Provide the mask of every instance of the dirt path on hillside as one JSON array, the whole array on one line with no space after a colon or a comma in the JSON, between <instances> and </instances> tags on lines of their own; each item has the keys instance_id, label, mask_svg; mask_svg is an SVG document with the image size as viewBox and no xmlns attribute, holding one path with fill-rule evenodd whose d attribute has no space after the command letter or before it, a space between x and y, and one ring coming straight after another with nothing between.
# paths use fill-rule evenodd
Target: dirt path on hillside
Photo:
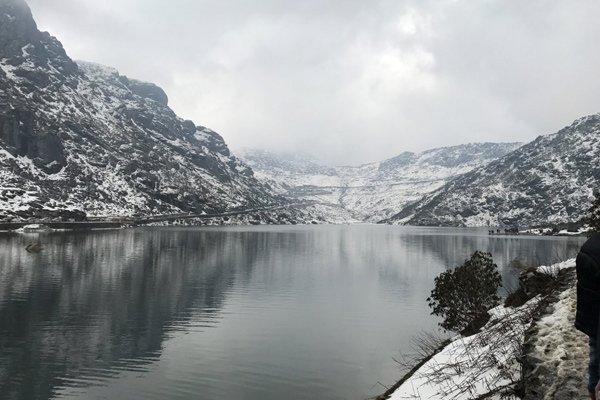
<instances>
[{"instance_id":1,"label":"dirt path on hillside","mask_svg":"<svg viewBox=\"0 0 600 400\"><path fill-rule=\"evenodd\" d=\"M530 369L526 374L526 400L556 399L560 400L589 399L587 388L588 337L574 328L576 305L576 287L575 274L574 270L569 272L566 284L566 289L558 294L558 301L548 307L546 315L539 319L530 333L526 346L528 350L527 358Z\"/></svg>"}]
</instances>

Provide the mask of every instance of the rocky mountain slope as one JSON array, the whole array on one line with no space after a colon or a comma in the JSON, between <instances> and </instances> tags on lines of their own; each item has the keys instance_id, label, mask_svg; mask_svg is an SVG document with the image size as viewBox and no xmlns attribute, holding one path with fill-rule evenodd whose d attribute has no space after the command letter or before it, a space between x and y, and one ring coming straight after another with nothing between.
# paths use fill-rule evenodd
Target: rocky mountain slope
<instances>
[{"instance_id":1,"label":"rocky mountain slope","mask_svg":"<svg viewBox=\"0 0 600 400\"><path fill-rule=\"evenodd\" d=\"M336 221L358 221L377 222L393 215L406 206L435 191L451 180L476 168L486 164L518 148L521 143L477 143L434 149L419 153L404 152L396 157L380 162L358 166L326 167L309 158L286 154L275 154L260 150L245 150L240 152L240 156L253 168L257 177L268 183L282 194L303 201L311 201L318 210L326 219Z\"/></svg>"},{"instance_id":2,"label":"rocky mountain slope","mask_svg":"<svg viewBox=\"0 0 600 400\"><path fill-rule=\"evenodd\" d=\"M417 225L475 226L490 225L526 226L531 225L576 221L584 217L594 193L600 188L600 113L576 120L573 124L551 135L542 136L497 160L451 181L438 191L407 207L391 218L389 222Z\"/></svg>"},{"instance_id":3,"label":"rocky mountain slope","mask_svg":"<svg viewBox=\"0 0 600 400\"><path fill-rule=\"evenodd\" d=\"M47 33L39 31L28 7L23 0L0 0L0 220L39 217L83 218L84 216L150 214L190 212L218 212L226 209L262 207L280 203L281 199L256 180L251 169L231 154L221 136L209 129L180 118L169 108L167 94L156 85L127 78L111 68L71 60L58 40Z\"/></svg>"}]
</instances>

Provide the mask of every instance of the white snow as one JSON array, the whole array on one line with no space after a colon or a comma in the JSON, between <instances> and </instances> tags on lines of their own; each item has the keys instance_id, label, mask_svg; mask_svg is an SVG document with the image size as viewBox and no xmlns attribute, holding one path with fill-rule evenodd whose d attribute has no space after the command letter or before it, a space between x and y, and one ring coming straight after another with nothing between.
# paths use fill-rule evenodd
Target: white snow
<instances>
[{"instance_id":1,"label":"white snow","mask_svg":"<svg viewBox=\"0 0 600 400\"><path fill-rule=\"evenodd\" d=\"M573 258L565 261L554 264L547 266L543 265L538 267L537 270L540 272L554 276L556 276L560 270L567 268L571 268L575 267L575 259Z\"/></svg>"},{"instance_id":2,"label":"white snow","mask_svg":"<svg viewBox=\"0 0 600 400\"><path fill-rule=\"evenodd\" d=\"M18 79L18 78L14 73L16 67L15 67L11 65L7 64L6 59L2 59L1 61L0 59L0 67L9 80L13 80L14 81Z\"/></svg>"},{"instance_id":3,"label":"white snow","mask_svg":"<svg viewBox=\"0 0 600 400\"><path fill-rule=\"evenodd\" d=\"M328 167L320 164L310 157L296 154L275 154L262 150L242 149L239 154L253 169L258 178L268 183L280 193L302 200L328 206L330 211L337 207L339 212L350 216L352 220L364 222L377 222L388 218L397 213L406 206L439 189L450 180L488 162L495 158L488 154L469 153L473 148L477 149L479 145L470 144L463 147L436 149L417 154L410 153L408 161L392 159L358 166ZM461 162L444 162L449 159L454 160L464 156L467 152L471 158ZM506 144L505 150L517 148L519 144Z\"/></svg>"},{"instance_id":4,"label":"white snow","mask_svg":"<svg viewBox=\"0 0 600 400\"><path fill-rule=\"evenodd\" d=\"M458 337L426 363L409 379L394 392L390 398L394 400L407 399L472 399L487 393L510 388L520 377L520 366L516 360L522 345L524 333L531 320L531 314L540 299L535 298L519 308L513 309L500 306L490 311L492 318L480 333L465 338Z\"/></svg>"}]
</instances>

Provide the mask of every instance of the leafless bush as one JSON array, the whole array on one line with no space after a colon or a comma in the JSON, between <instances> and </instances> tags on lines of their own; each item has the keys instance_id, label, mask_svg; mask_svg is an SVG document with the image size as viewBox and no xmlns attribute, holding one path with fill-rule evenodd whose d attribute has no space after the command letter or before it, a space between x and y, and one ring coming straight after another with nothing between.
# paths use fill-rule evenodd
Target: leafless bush
<instances>
[{"instance_id":1,"label":"leafless bush","mask_svg":"<svg viewBox=\"0 0 600 400\"><path fill-rule=\"evenodd\" d=\"M394 358L394 360L399 366L402 372L406 373L414 369L422 364L440 351L445 345L449 343L449 339L447 335L443 335L439 332L432 332L422 331L411 339L411 348L412 352L407 354L401 354L399 359Z\"/></svg>"}]
</instances>

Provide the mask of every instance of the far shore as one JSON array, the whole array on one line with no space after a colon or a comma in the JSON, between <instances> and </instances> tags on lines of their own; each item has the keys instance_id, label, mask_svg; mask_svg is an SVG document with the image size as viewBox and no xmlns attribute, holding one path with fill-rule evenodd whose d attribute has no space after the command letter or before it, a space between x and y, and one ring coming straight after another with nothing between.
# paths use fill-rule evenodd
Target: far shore
<instances>
[{"instance_id":1,"label":"far shore","mask_svg":"<svg viewBox=\"0 0 600 400\"><path fill-rule=\"evenodd\" d=\"M258 221L218 221L224 218L248 213L252 210L243 210L217 214L184 214L138 217L114 217L103 219L96 217L81 221L66 221L48 220L0 221L0 232L7 232L16 231L29 225L40 225L53 230L63 230L76 231L126 228L148 226L194 226L217 225L225 226L280 225L276 224L262 223ZM505 231L504 228L482 226L480 227L463 227L467 229L471 228L488 229L489 236L587 236L587 230L570 231L565 229L540 228L538 227L521 230L517 232ZM178 224L174 221L192 220L209 222L209 224ZM350 224L346 223L331 223L319 222L318 225L360 225L361 223ZM417 226L425 228L439 228L435 226ZM304 225L300 223L290 225ZM307 221L306 225L312 225Z\"/></svg>"}]
</instances>

